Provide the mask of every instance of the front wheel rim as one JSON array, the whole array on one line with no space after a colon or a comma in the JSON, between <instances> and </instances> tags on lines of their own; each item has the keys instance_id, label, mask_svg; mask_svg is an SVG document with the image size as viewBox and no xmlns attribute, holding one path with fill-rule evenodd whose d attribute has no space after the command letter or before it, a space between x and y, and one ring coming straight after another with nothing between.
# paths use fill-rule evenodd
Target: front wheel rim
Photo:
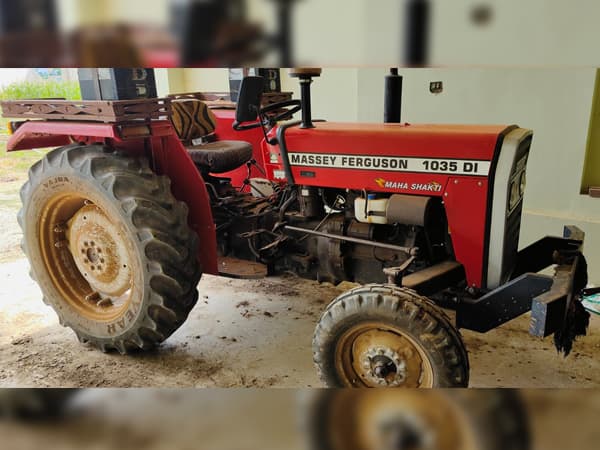
<instances>
[{"instance_id":1,"label":"front wheel rim","mask_svg":"<svg viewBox=\"0 0 600 450\"><path fill-rule=\"evenodd\" d=\"M480 448L476 431L468 418L467 412L462 409L457 401L442 391L434 390L423 391L407 390L343 390L335 393L329 400L328 414L322 419L328 430L328 438L333 449L356 450L370 449L395 450L399 448L421 449L474 450Z\"/></svg>"},{"instance_id":2,"label":"front wheel rim","mask_svg":"<svg viewBox=\"0 0 600 450\"><path fill-rule=\"evenodd\" d=\"M397 327L375 322L369 322L356 325L347 330L338 341L335 351L335 366L342 384L349 387L379 387L430 388L434 386L434 374L433 367L423 348L414 337Z\"/></svg>"}]
</instances>

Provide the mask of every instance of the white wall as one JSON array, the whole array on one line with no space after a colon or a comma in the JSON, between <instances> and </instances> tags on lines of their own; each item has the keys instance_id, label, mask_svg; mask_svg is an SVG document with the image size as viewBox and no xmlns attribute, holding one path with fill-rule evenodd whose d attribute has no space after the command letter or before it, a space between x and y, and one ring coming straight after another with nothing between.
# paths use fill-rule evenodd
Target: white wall
<instances>
[{"instance_id":1,"label":"white wall","mask_svg":"<svg viewBox=\"0 0 600 450\"><path fill-rule=\"evenodd\" d=\"M157 25L166 25L169 21L169 7L171 0L57 0L57 8L60 24L63 29L68 30L89 24L118 23L141 23Z\"/></svg>"},{"instance_id":2,"label":"white wall","mask_svg":"<svg viewBox=\"0 0 600 450\"><path fill-rule=\"evenodd\" d=\"M600 64L600 58L597 50L598 34L598 18L600 14L600 3L596 0L486 0L460 0L456 1L434 0L432 27L431 63L437 65L500 65L581 65ZM488 4L493 6L493 19L489 26L479 27L472 24L470 20L470 12L473 5Z\"/></svg>"},{"instance_id":3,"label":"white wall","mask_svg":"<svg viewBox=\"0 0 600 450\"><path fill-rule=\"evenodd\" d=\"M358 99L357 95L358 87L358 71L354 69L332 68L325 68L321 77L315 78L311 86L312 112L313 118L318 119L345 121L355 121L358 113ZM282 90L287 91L292 91L294 94L294 98L300 98L300 91L298 79L290 77L287 69L281 69L282 83Z\"/></svg>"},{"instance_id":4,"label":"white wall","mask_svg":"<svg viewBox=\"0 0 600 450\"><path fill-rule=\"evenodd\" d=\"M428 0L432 3L429 39L430 45L429 64L434 66L451 65L528 65L544 66L551 65L600 65L600 56L597 50L600 1L591 0ZM301 63L343 65L377 65L401 64L404 57L405 15L404 0L304 0L298 4L294 34L296 51ZM490 24L483 26L475 25L471 18L473 7L490 4L493 12Z\"/></svg>"}]
</instances>

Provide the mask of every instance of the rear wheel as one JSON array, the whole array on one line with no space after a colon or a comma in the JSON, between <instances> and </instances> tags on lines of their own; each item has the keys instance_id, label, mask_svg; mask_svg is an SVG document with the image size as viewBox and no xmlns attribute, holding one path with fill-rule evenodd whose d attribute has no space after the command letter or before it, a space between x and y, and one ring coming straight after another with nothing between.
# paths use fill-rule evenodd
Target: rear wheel
<instances>
[{"instance_id":1,"label":"rear wheel","mask_svg":"<svg viewBox=\"0 0 600 450\"><path fill-rule=\"evenodd\" d=\"M409 388L456 387L466 387L468 383L469 367L467 353L459 333L441 309L428 299L409 290L389 285L370 285L355 289L343 294L331 303L322 316L316 329L313 341L313 355L321 380L330 387L405 387Z\"/></svg>"},{"instance_id":2,"label":"rear wheel","mask_svg":"<svg viewBox=\"0 0 600 450\"><path fill-rule=\"evenodd\" d=\"M315 394L304 413L308 426L308 434L312 450L395 450L400 449L423 450L437 449L452 450L526 450L530 448L530 439L526 409L517 393L509 390L465 390L329 390Z\"/></svg>"},{"instance_id":3,"label":"rear wheel","mask_svg":"<svg viewBox=\"0 0 600 450\"><path fill-rule=\"evenodd\" d=\"M19 214L19 222L23 230L23 248L30 261L32 275L42 290L45 302L54 308L62 324L72 328L82 342L88 342L104 350L115 349L122 353L135 348L149 348L167 338L183 323L197 299L197 286L201 273L197 257L197 237L187 224L187 207L172 196L168 177L155 176L144 159L121 156L102 146L81 146L73 145L54 150L30 169L29 180L20 191L23 207Z\"/></svg>"}]
</instances>

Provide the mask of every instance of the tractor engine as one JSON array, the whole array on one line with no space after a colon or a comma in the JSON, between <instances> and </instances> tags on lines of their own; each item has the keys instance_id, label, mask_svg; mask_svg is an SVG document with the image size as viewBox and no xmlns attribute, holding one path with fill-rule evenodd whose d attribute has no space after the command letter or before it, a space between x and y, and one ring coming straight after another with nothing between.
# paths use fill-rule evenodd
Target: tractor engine
<instances>
[{"instance_id":1,"label":"tractor engine","mask_svg":"<svg viewBox=\"0 0 600 450\"><path fill-rule=\"evenodd\" d=\"M258 261L266 265L270 272L292 271L302 277L335 283L346 281L361 283L386 282L384 269L410 265L410 271L415 271L448 258L452 251L447 236L447 223L440 199L397 194L383 195L355 191L299 186L280 188L278 184L252 189L253 195L239 192L221 181L210 185L220 253L225 256Z\"/></svg>"}]
</instances>

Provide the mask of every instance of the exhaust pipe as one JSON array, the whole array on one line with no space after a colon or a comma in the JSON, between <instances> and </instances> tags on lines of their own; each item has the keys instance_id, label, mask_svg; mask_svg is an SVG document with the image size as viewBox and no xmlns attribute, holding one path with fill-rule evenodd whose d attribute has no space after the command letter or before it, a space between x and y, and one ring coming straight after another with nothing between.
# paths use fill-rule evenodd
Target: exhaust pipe
<instances>
[{"instance_id":1,"label":"exhaust pipe","mask_svg":"<svg viewBox=\"0 0 600 450\"><path fill-rule=\"evenodd\" d=\"M422 67L428 65L428 55L431 8L430 0L407 0L405 14L405 46L404 65L410 67Z\"/></svg>"},{"instance_id":2,"label":"exhaust pipe","mask_svg":"<svg viewBox=\"0 0 600 450\"><path fill-rule=\"evenodd\" d=\"M403 77L398 74L398 69L395 68L390 69L390 74L385 77L384 118L384 123L401 123L402 94L403 82Z\"/></svg>"}]
</instances>

